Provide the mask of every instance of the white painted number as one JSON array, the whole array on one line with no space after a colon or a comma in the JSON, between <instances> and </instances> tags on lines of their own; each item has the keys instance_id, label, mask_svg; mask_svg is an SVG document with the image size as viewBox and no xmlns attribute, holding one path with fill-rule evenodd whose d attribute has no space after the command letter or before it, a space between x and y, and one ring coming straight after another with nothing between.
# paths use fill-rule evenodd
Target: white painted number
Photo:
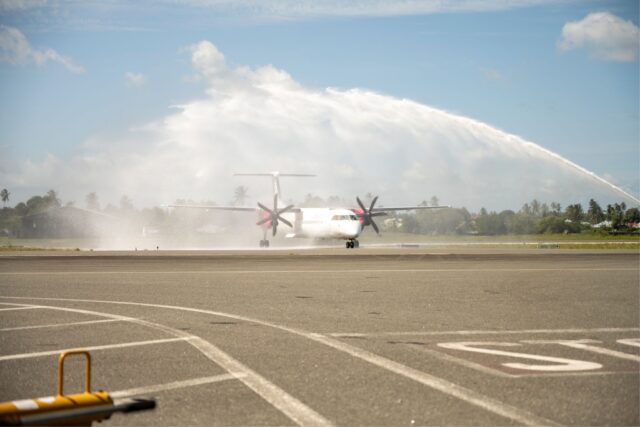
<instances>
[{"instance_id":1,"label":"white painted number","mask_svg":"<svg viewBox=\"0 0 640 427\"><path fill-rule=\"evenodd\" d=\"M439 343L438 346L444 348L479 353L510 357L551 363L547 365L518 363L502 363L502 365L510 368L535 371L557 372L578 371L584 371L600 369L602 365L597 363L570 359L546 356L515 352L483 348L478 346L490 346L513 347L519 346L521 344L504 342L454 342L452 343Z\"/></svg>"}]
</instances>

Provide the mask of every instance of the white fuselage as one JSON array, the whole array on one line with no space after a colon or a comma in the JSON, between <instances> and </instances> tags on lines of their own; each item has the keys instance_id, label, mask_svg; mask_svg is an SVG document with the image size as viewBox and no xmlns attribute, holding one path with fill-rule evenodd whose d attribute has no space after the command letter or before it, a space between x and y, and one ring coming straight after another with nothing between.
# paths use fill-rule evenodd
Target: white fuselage
<instances>
[{"instance_id":1,"label":"white fuselage","mask_svg":"<svg viewBox=\"0 0 640 427\"><path fill-rule=\"evenodd\" d=\"M351 240L357 238L362 230L362 226L355 213L351 210L338 208L301 208L299 212L291 213L284 213L283 217L290 221L294 226L293 230L288 231L287 237L305 237L321 239L340 239Z\"/></svg>"}]
</instances>

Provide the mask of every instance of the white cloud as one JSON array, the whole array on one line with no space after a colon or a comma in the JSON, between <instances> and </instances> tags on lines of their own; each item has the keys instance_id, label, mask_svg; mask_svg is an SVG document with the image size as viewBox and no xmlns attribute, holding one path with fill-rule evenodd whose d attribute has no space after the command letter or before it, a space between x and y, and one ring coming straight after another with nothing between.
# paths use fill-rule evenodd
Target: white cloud
<instances>
[{"instance_id":1,"label":"white cloud","mask_svg":"<svg viewBox=\"0 0 640 427\"><path fill-rule=\"evenodd\" d=\"M55 50L48 48L41 50L33 48L23 33L16 28L3 25L0 25L0 61L21 65L33 63L38 65L42 65L50 61L56 62L62 65L71 72L76 73L84 73L86 69L76 64L69 58L60 54Z\"/></svg>"},{"instance_id":2,"label":"white cloud","mask_svg":"<svg viewBox=\"0 0 640 427\"><path fill-rule=\"evenodd\" d=\"M10 11L17 10L23 10L45 6L47 4L47 0L2 0L0 3L0 10Z\"/></svg>"},{"instance_id":3,"label":"white cloud","mask_svg":"<svg viewBox=\"0 0 640 427\"><path fill-rule=\"evenodd\" d=\"M436 194L442 203L477 209L482 206L494 209L515 208L534 198L548 202L573 203L595 197L601 204L631 197L601 178L540 146L477 121L408 100L395 98L364 90L313 89L302 86L284 71L268 66L252 69L245 67L231 68L212 43L202 42L189 47L194 68L207 87L207 95L177 107L177 111L116 138L93 137L71 161L49 159L40 169L32 164L6 166L0 174L0 180L16 194L16 187L58 189L63 197L81 200L88 192L97 191L102 201L117 201L122 194L128 194L138 206L167 203L176 199L213 200L224 203L232 198L233 190L238 185L249 185L253 197L269 201L270 184L268 180L231 178L233 172L266 172L271 171L316 173L318 178L282 181L284 196L299 201L309 192L324 196L337 195L350 199L368 192L379 194L381 204L416 203Z\"/></svg>"},{"instance_id":4,"label":"white cloud","mask_svg":"<svg viewBox=\"0 0 640 427\"><path fill-rule=\"evenodd\" d=\"M629 62L637 60L640 47L640 34L639 29L633 22L624 20L608 12L596 12L588 15L580 21L567 22L563 27L561 38L557 45L561 51L565 51L578 48L584 48L595 58L604 60Z\"/></svg>"},{"instance_id":5,"label":"white cloud","mask_svg":"<svg viewBox=\"0 0 640 427\"><path fill-rule=\"evenodd\" d=\"M134 87L140 87L145 85L147 80L146 76L144 74L140 73L126 72L125 75L125 81L127 85L127 86Z\"/></svg>"},{"instance_id":6,"label":"white cloud","mask_svg":"<svg viewBox=\"0 0 640 427\"><path fill-rule=\"evenodd\" d=\"M392 16L460 12L478 12L493 11L547 4L558 2L554 0L434 0L296 0L175 0L179 4L235 11L240 14L269 19L290 19L332 16Z\"/></svg>"}]
</instances>

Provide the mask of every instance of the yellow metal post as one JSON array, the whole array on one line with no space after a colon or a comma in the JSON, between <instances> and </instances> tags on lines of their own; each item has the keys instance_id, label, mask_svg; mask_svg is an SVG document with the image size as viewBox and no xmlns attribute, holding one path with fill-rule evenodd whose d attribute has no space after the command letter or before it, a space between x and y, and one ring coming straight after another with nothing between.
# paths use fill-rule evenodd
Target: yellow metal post
<instances>
[{"instance_id":1,"label":"yellow metal post","mask_svg":"<svg viewBox=\"0 0 640 427\"><path fill-rule=\"evenodd\" d=\"M64 362L67 357L73 355L84 355L86 359L85 368L85 393L91 393L91 356L89 352L84 350L73 350L69 351L66 351L60 354L58 362L58 375L57 392L57 396L63 396L64 370Z\"/></svg>"}]
</instances>

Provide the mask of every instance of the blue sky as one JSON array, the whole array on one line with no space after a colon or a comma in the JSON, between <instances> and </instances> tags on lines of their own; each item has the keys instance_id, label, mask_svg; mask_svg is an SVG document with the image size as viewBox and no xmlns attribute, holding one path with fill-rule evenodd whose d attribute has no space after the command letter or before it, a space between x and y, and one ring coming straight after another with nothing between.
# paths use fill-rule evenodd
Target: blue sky
<instances>
[{"instance_id":1,"label":"blue sky","mask_svg":"<svg viewBox=\"0 0 640 427\"><path fill-rule=\"evenodd\" d=\"M185 104L203 96L206 85L195 77L189 46L208 39L225 57L228 66L258 68L269 64L288 73L300 85L317 90L361 88L396 98L404 98L483 122L551 150L636 195L640 194L639 113L639 77L637 42L630 47L637 52L632 58L609 58L598 50L598 40L564 50L560 46L565 24L582 21L592 13L605 12L634 27L637 39L638 1L401 2L380 0L356 2L221 1L119 2L29 1L12 0L0 7L0 25L21 32L31 49L42 52L51 49L59 55L46 60L20 59L0 41L0 173L17 199L41 188L20 178L25 161L37 166L51 155L64 164L98 140L118 139L129 130L159 120L171 112L171 106ZM138 75L137 81L127 80L126 73ZM49 180L41 185L43 192L52 184ZM69 189L68 198L78 197Z\"/></svg>"}]
</instances>

